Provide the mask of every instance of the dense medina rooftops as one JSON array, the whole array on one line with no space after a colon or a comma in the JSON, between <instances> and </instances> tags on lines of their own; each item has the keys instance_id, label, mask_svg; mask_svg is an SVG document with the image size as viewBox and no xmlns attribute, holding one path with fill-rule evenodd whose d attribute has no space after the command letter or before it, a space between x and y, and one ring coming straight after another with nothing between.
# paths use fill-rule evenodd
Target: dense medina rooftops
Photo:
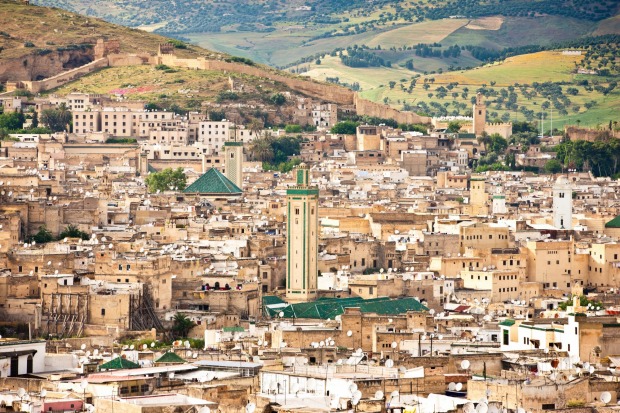
<instances>
[{"instance_id":1,"label":"dense medina rooftops","mask_svg":"<svg viewBox=\"0 0 620 413\"><path fill-rule=\"evenodd\" d=\"M345 308L358 307L362 313L375 313L383 315L394 315L406 313L408 311L428 311L428 308L421 304L418 300L409 297L398 299L391 299L387 297L383 297L372 299L364 299L359 297L341 298L322 298L312 302L289 304L274 296L265 296L263 299L266 315L273 318L280 317L280 313L283 313L282 318L335 319L333 318L344 313Z\"/></svg>"}]
</instances>

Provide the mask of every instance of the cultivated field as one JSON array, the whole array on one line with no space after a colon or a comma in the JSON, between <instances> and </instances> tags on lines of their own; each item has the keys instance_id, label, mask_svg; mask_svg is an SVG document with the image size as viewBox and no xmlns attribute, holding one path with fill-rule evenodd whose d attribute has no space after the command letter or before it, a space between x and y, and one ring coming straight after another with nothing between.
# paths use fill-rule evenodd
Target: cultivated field
<instances>
[{"instance_id":1,"label":"cultivated field","mask_svg":"<svg viewBox=\"0 0 620 413\"><path fill-rule=\"evenodd\" d=\"M569 87L575 87L579 92L574 96L568 96L571 103L567 115L561 116L556 109L553 114L554 126L559 128L566 124L575 124L579 122L583 125L594 126L598 124L605 124L610 120L620 120L620 91L616 90L606 96L596 91L587 91L584 87L575 85L578 81L586 79L605 82L605 78L593 75L575 75L575 64L581 60L582 56L568 56L558 52L541 52L533 54L513 57L500 64L496 64L470 70L429 75L420 77L410 94L407 90L412 78L416 73L401 68L391 69L384 68L364 69L357 69L346 67L336 58L325 58L319 66L313 64L307 75L324 81L326 77L338 77L341 82L351 83L358 81L362 89L361 96L377 102L387 102L395 108L402 109L405 103L414 107L421 102L436 102L445 107L451 115L455 110L464 115L471 111L471 99L477 89L485 86L498 92L516 84L526 84L550 82L568 82L562 86L564 92ZM515 86L514 90L518 97L517 104L535 112L546 112L549 119L545 121L548 128L551 115L550 110L544 110L540 107L547 99L539 95L528 98L522 95L520 88ZM494 97L489 97L488 102L489 121L508 113L511 120L526 120L521 111L509 111L502 107L498 108ZM444 98L439 99L435 96L439 87L444 87L456 84ZM430 82L428 90L423 89L424 79ZM584 105L592 101L597 102L588 110ZM389 87L390 80L396 82L394 88ZM462 97L466 89L467 95Z\"/></svg>"}]
</instances>

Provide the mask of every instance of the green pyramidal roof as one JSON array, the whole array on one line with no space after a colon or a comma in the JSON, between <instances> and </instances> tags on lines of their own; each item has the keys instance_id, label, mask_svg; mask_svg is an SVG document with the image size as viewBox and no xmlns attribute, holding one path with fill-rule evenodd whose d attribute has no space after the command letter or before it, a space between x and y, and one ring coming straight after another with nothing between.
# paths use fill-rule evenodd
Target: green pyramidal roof
<instances>
[{"instance_id":1,"label":"green pyramidal roof","mask_svg":"<svg viewBox=\"0 0 620 413\"><path fill-rule=\"evenodd\" d=\"M179 364L186 363L186 361L175 353L173 352L165 352L160 358L155 361L155 363L166 363L173 364L171 363Z\"/></svg>"},{"instance_id":2,"label":"green pyramidal roof","mask_svg":"<svg viewBox=\"0 0 620 413\"><path fill-rule=\"evenodd\" d=\"M620 228L620 215L610 221L605 224L605 227L608 228Z\"/></svg>"},{"instance_id":3,"label":"green pyramidal roof","mask_svg":"<svg viewBox=\"0 0 620 413\"><path fill-rule=\"evenodd\" d=\"M215 168L211 168L182 192L187 193L214 194L222 194L235 195L242 194L242 190L238 187Z\"/></svg>"},{"instance_id":4,"label":"green pyramidal roof","mask_svg":"<svg viewBox=\"0 0 620 413\"><path fill-rule=\"evenodd\" d=\"M100 371L106 370L110 370L131 369L140 368L140 365L128 360L121 357L118 357L110 361L99 366Z\"/></svg>"}]
</instances>

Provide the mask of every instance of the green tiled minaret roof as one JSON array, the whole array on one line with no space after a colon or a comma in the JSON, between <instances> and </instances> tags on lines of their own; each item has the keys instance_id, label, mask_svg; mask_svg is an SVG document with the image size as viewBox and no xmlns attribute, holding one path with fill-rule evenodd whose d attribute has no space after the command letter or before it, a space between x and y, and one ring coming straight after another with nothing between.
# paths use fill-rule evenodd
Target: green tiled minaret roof
<instances>
[{"instance_id":1,"label":"green tiled minaret roof","mask_svg":"<svg viewBox=\"0 0 620 413\"><path fill-rule=\"evenodd\" d=\"M155 363L177 364L182 364L188 362L182 358L175 353L173 352L165 352L160 358L155 361Z\"/></svg>"},{"instance_id":2,"label":"green tiled minaret roof","mask_svg":"<svg viewBox=\"0 0 620 413\"><path fill-rule=\"evenodd\" d=\"M99 366L99 371L109 370L132 369L140 368L141 366L131 361L121 357L118 357L110 361Z\"/></svg>"},{"instance_id":3,"label":"green tiled minaret roof","mask_svg":"<svg viewBox=\"0 0 620 413\"><path fill-rule=\"evenodd\" d=\"M608 228L620 228L620 215L619 215L605 224L605 227Z\"/></svg>"},{"instance_id":4,"label":"green tiled minaret roof","mask_svg":"<svg viewBox=\"0 0 620 413\"><path fill-rule=\"evenodd\" d=\"M233 195L242 194L242 190L238 187L215 168L211 168L182 192L187 193L214 194L226 194Z\"/></svg>"}]
</instances>

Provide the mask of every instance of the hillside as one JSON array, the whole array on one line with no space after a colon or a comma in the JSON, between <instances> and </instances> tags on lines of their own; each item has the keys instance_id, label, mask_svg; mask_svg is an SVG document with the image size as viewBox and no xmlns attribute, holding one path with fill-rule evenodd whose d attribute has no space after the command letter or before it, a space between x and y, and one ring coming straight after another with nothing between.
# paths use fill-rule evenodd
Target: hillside
<instances>
[{"instance_id":1,"label":"hillside","mask_svg":"<svg viewBox=\"0 0 620 413\"><path fill-rule=\"evenodd\" d=\"M162 65L124 65L100 69L58 88L44 92L62 95L75 91L108 94L144 100L160 107L181 111L205 109L228 115L226 107L244 107L234 112L244 119L259 118L268 123L283 123L290 120L296 96L317 95L312 89L326 87L313 81L265 67L174 40L175 47L174 54L181 59L202 57L228 65L225 70L191 70L181 67L173 68ZM58 9L25 4L10 0L0 0L0 77L0 92L5 81L25 81L45 79L92 61L94 57L94 44L101 38L120 40L120 53L156 55L159 44L172 41L159 35L125 27ZM349 90L327 86L336 96L339 90L352 96ZM230 92L232 79L239 91ZM289 97L284 104L280 96ZM248 74L248 68L252 69L254 74Z\"/></svg>"},{"instance_id":2,"label":"hillside","mask_svg":"<svg viewBox=\"0 0 620 413\"><path fill-rule=\"evenodd\" d=\"M548 44L552 42L576 38L593 33L617 33L620 28L613 19L619 11L618 2L611 0L595 2L584 0L453 0L376 0L371 2L362 0L298 0L286 1L264 0L225 0L213 1L181 0L173 2L153 0L146 3L139 0L100 0L94 8L92 2L84 0L35 0L39 4L59 6L128 26L142 28L193 42L209 49L250 58L256 61L278 67L285 67L304 59L356 44L387 49L445 40L446 44L481 46L494 49L525 44ZM468 56L454 59L436 59L428 67L440 68L477 66L483 62ZM413 56L410 48L391 56L398 61L405 61Z\"/></svg>"},{"instance_id":3,"label":"hillside","mask_svg":"<svg viewBox=\"0 0 620 413\"><path fill-rule=\"evenodd\" d=\"M322 60L320 65L312 64L306 75L318 79L336 81L345 84L357 83L361 90L360 95L370 100L388 103L396 108L414 110L434 116L471 115L471 100L478 90L486 96L490 120L508 121L539 120L542 114L548 129L552 115L555 128L561 129L564 124L580 124L590 126L605 124L610 120L619 120L620 108L620 91L616 86L618 77L583 74L576 73L576 67L598 67L590 54L568 55L558 51L542 52L511 57L504 61L478 68L421 76L403 68L350 68L343 65L339 58L329 57ZM612 54L617 55L617 47Z\"/></svg>"},{"instance_id":4,"label":"hillside","mask_svg":"<svg viewBox=\"0 0 620 413\"><path fill-rule=\"evenodd\" d=\"M112 24L102 20L54 8L29 6L13 0L0 0L0 59L20 58L26 55L37 54L43 54L53 51L62 50L84 44L93 44L100 38L111 38L120 40L122 52L145 52L156 53L158 44L169 41L163 36ZM186 49L179 49L178 54L185 56L197 55L211 52L188 44Z\"/></svg>"}]
</instances>

